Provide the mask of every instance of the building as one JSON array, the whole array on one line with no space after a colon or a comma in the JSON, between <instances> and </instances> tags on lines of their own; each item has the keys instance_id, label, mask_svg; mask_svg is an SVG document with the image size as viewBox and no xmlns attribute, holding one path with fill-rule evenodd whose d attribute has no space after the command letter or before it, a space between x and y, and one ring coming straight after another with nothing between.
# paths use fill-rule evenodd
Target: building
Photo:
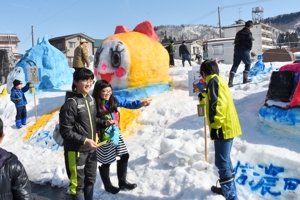
<instances>
[{"instance_id":1,"label":"building","mask_svg":"<svg viewBox=\"0 0 300 200\"><path fill-rule=\"evenodd\" d=\"M1 34L0 32L0 49L5 49L11 51L14 55L14 56L18 61L22 56L22 54L19 54L18 51L18 44L20 41L16 34Z\"/></svg>"},{"instance_id":2,"label":"building","mask_svg":"<svg viewBox=\"0 0 300 200\"><path fill-rule=\"evenodd\" d=\"M203 56L203 41L199 39L195 39L193 40L185 40L186 44L187 47L190 52L191 56L191 60L196 60L195 56L199 53ZM174 49L175 47L174 59L181 59L181 57L179 55L179 48L182 43L182 41L174 41ZM162 45L166 47L167 46L171 43L169 42L165 43L162 43Z\"/></svg>"},{"instance_id":3,"label":"building","mask_svg":"<svg viewBox=\"0 0 300 200\"><path fill-rule=\"evenodd\" d=\"M87 46L89 59L90 58L93 58L95 47L94 49L94 44L95 40L92 38L82 33L77 33L79 34L74 34L57 37L49 39L50 44L52 45L64 53L68 61L68 65L71 67L72 67L74 55L75 48L79 45L80 45L80 40L82 39L86 39L88 42Z\"/></svg>"},{"instance_id":4,"label":"building","mask_svg":"<svg viewBox=\"0 0 300 200\"><path fill-rule=\"evenodd\" d=\"M224 38L215 39L207 40L208 58L211 59L217 59L226 64L232 64L233 60L234 46L234 40L236 33L240 30L244 28L245 21L241 20L237 20L235 24L227 27L223 27ZM272 27L266 24L260 22L254 24L252 31L253 40L253 44L251 52L255 53L257 55L262 55L264 51L275 48L275 43L273 33L274 32Z\"/></svg>"},{"instance_id":5,"label":"building","mask_svg":"<svg viewBox=\"0 0 300 200\"><path fill-rule=\"evenodd\" d=\"M94 46L94 51L95 53L100 45L101 47L101 45L104 40L102 39L95 39Z\"/></svg>"}]
</instances>

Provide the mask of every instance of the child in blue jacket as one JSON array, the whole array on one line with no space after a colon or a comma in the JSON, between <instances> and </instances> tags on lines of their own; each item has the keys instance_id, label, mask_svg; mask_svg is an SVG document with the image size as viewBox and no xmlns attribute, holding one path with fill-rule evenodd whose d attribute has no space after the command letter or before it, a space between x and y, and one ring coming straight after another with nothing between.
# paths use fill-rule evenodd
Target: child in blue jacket
<instances>
[{"instance_id":1,"label":"child in blue jacket","mask_svg":"<svg viewBox=\"0 0 300 200\"><path fill-rule=\"evenodd\" d=\"M13 82L14 87L11 90L11 96L10 94L11 101L15 103L16 108L17 112L16 117L16 127L19 128L26 124L26 120L27 114L26 107L27 101L24 94L26 92L29 90L29 81L23 88L22 86L22 82L19 80L15 79Z\"/></svg>"}]
</instances>

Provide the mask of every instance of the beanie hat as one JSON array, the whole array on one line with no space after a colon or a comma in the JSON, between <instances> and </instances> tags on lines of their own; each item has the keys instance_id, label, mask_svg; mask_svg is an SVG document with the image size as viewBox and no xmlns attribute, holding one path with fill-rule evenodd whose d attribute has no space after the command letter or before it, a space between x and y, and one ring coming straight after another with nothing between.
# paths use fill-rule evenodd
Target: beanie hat
<instances>
[{"instance_id":1,"label":"beanie hat","mask_svg":"<svg viewBox=\"0 0 300 200\"><path fill-rule=\"evenodd\" d=\"M15 79L13 82L14 87L18 86L19 85L23 83L19 80Z\"/></svg>"},{"instance_id":2,"label":"beanie hat","mask_svg":"<svg viewBox=\"0 0 300 200\"><path fill-rule=\"evenodd\" d=\"M253 22L250 20L245 23L245 27L249 27L247 28L252 27L253 27Z\"/></svg>"}]
</instances>

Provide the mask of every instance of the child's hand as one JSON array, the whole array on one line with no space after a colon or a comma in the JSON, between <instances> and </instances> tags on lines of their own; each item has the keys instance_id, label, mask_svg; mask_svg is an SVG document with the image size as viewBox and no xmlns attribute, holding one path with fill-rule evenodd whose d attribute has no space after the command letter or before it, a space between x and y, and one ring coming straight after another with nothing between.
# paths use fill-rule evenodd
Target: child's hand
<instances>
[{"instance_id":1,"label":"child's hand","mask_svg":"<svg viewBox=\"0 0 300 200\"><path fill-rule=\"evenodd\" d=\"M86 141L86 145L88 145L90 149L95 150L99 147L98 146L96 142L90 139L87 139Z\"/></svg>"},{"instance_id":2,"label":"child's hand","mask_svg":"<svg viewBox=\"0 0 300 200\"><path fill-rule=\"evenodd\" d=\"M106 122L106 126L109 126L115 124L115 121L112 119L108 119Z\"/></svg>"},{"instance_id":3,"label":"child's hand","mask_svg":"<svg viewBox=\"0 0 300 200\"><path fill-rule=\"evenodd\" d=\"M145 100L147 101L143 101L141 102L142 106L149 106L152 100Z\"/></svg>"}]
</instances>

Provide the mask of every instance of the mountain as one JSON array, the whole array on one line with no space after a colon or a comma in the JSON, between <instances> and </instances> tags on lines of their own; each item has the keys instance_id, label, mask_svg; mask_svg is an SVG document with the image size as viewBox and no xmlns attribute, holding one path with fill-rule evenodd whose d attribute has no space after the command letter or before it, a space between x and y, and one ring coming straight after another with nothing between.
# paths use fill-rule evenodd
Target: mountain
<instances>
[{"instance_id":1,"label":"mountain","mask_svg":"<svg viewBox=\"0 0 300 200\"><path fill-rule=\"evenodd\" d=\"M160 26L155 26L154 29L159 38L159 40L163 43L168 42L171 40L177 41L188 40L197 39L206 40L216 38L220 37L219 36L219 29L216 27L205 25L177 25L179 26L173 25L162 25Z\"/></svg>"},{"instance_id":2,"label":"mountain","mask_svg":"<svg viewBox=\"0 0 300 200\"><path fill-rule=\"evenodd\" d=\"M265 19L264 20L263 22L271 25L272 26L285 32L287 31L291 32L292 31L296 31L299 36L300 34L300 12L294 12L296 13L284 14L273 17L269 17Z\"/></svg>"},{"instance_id":3,"label":"mountain","mask_svg":"<svg viewBox=\"0 0 300 200\"><path fill-rule=\"evenodd\" d=\"M218 27L215 27L207 25L161 25L159 26L155 26L154 29L159 38L162 43L166 43L171 40L178 41L187 40L200 39L204 41L210 39L219 38L219 31ZM297 13L284 14L273 17L269 17L263 20L263 23L269 24L274 27L284 32L291 32L289 33L295 32L300 36L300 12L295 12Z\"/></svg>"}]
</instances>

